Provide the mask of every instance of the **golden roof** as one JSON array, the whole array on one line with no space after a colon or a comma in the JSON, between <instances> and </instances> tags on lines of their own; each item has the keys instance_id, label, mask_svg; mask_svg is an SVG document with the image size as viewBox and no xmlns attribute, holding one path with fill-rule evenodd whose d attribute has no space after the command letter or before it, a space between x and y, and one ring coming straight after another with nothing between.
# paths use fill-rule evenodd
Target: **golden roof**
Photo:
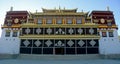
<instances>
[{"instance_id":1,"label":"golden roof","mask_svg":"<svg viewBox=\"0 0 120 64\"><path fill-rule=\"evenodd\" d=\"M37 13L33 13L33 15L37 16L41 15L39 16L48 15L52 16L57 15L77 15L81 16L84 15L88 15L88 12L83 12L71 13L45 13L39 12Z\"/></svg>"},{"instance_id":2,"label":"golden roof","mask_svg":"<svg viewBox=\"0 0 120 64\"><path fill-rule=\"evenodd\" d=\"M70 13L68 12L72 13L76 13L77 9L78 8L72 9L67 9L63 8L65 9L59 9L61 8L57 9L56 8L54 9L48 9L42 8L43 12L46 13L65 13L63 12L68 13L66 12Z\"/></svg>"},{"instance_id":3,"label":"golden roof","mask_svg":"<svg viewBox=\"0 0 120 64\"><path fill-rule=\"evenodd\" d=\"M41 15L53 15L51 16L58 15L88 15L89 12L82 12L84 11L80 12L77 12L77 8L73 9L64 9L66 8L62 9L58 8L60 9L48 9L42 8L43 12L36 12L31 14L34 15L38 15L36 16Z\"/></svg>"}]
</instances>

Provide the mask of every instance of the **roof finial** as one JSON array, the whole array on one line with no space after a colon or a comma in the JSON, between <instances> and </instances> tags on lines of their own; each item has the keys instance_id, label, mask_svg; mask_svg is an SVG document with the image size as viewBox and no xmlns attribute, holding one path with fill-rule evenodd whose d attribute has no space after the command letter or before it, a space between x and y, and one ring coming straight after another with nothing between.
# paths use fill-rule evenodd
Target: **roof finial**
<instances>
[{"instance_id":1,"label":"roof finial","mask_svg":"<svg viewBox=\"0 0 120 64\"><path fill-rule=\"evenodd\" d=\"M11 5L10 11L13 11L13 7Z\"/></svg>"},{"instance_id":2,"label":"roof finial","mask_svg":"<svg viewBox=\"0 0 120 64\"><path fill-rule=\"evenodd\" d=\"M109 6L107 6L107 11L111 11L109 9Z\"/></svg>"},{"instance_id":3,"label":"roof finial","mask_svg":"<svg viewBox=\"0 0 120 64\"><path fill-rule=\"evenodd\" d=\"M37 9L36 12L37 14Z\"/></svg>"},{"instance_id":4,"label":"roof finial","mask_svg":"<svg viewBox=\"0 0 120 64\"><path fill-rule=\"evenodd\" d=\"M59 5L59 13L61 9Z\"/></svg>"},{"instance_id":5,"label":"roof finial","mask_svg":"<svg viewBox=\"0 0 120 64\"><path fill-rule=\"evenodd\" d=\"M83 13L83 8L82 11Z\"/></svg>"},{"instance_id":6,"label":"roof finial","mask_svg":"<svg viewBox=\"0 0 120 64\"><path fill-rule=\"evenodd\" d=\"M53 8L56 10L56 7Z\"/></svg>"},{"instance_id":7,"label":"roof finial","mask_svg":"<svg viewBox=\"0 0 120 64\"><path fill-rule=\"evenodd\" d=\"M64 9L65 11L65 6Z\"/></svg>"},{"instance_id":8,"label":"roof finial","mask_svg":"<svg viewBox=\"0 0 120 64\"><path fill-rule=\"evenodd\" d=\"M59 11L61 8L59 4L59 6Z\"/></svg>"}]
</instances>

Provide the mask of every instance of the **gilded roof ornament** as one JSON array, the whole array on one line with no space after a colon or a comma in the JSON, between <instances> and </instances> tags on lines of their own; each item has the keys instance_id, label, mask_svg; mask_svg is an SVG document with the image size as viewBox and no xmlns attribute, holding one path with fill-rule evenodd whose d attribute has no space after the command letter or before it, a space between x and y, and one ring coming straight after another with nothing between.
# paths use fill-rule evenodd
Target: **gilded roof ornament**
<instances>
[{"instance_id":1,"label":"gilded roof ornament","mask_svg":"<svg viewBox=\"0 0 120 64\"><path fill-rule=\"evenodd\" d=\"M107 11L111 11L109 9L109 6L107 6Z\"/></svg>"}]
</instances>

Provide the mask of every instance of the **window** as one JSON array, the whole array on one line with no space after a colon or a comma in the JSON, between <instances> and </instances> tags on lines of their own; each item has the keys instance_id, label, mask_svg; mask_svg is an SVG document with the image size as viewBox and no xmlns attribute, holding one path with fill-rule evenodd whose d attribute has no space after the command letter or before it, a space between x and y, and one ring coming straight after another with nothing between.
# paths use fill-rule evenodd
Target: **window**
<instances>
[{"instance_id":1,"label":"window","mask_svg":"<svg viewBox=\"0 0 120 64\"><path fill-rule=\"evenodd\" d=\"M10 37L10 31L6 31L5 37Z\"/></svg>"},{"instance_id":2,"label":"window","mask_svg":"<svg viewBox=\"0 0 120 64\"><path fill-rule=\"evenodd\" d=\"M40 19L38 19L38 24L42 24L42 20Z\"/></svg>"},{"instance_id":3,"label":"window","mask_svg":"<svg viewBox=\"0 0 120 64\"><path fill-rule=\"evenodd\" d=\"M106 32L102 32L102 37L107 37L107 36Z\"/></svg>"},{"instance_id":4,"label":"window","mask_svg":"<svg viewBox=\"0 0 120 64\"><path fill-rule=\"evenodd\" d=\"M17 32L13 32L13 37L17 37Z\"/></svg>"},{"instance_id":5,"label":"window","mask_svg":"<svg viewBox=\"0 0 120 64\"><path fill-rule=\"evenodd\" d=\"M109 37L113 37L113 32L109 32Z\"/></svg>"},{"instance_id":6,"label":"window","mask_svg":"<svg viewBox=\"0 0 120 64\"><path fill-rule=\"evenodd\" d=\"M70 19L68 19L67 24L72 24L72 20Z\"/></svg>"},{"instance_id":7,"label":"window","mask_svg":"<svg viewBox=\"0 0 120 64\"><path fill-rule=\"evenodd\" d=\"M48 24L52 24L52 19L48 19L46 23Z\"/></svg>"},{"instance_id":8,"label":"window","mask_svg":"<svg viewBox=\"0 0 120 64\"><path fill-rule=\"evenodd\" d=\"M57 19L59 20L55 23L59 24L62 24L62 20L60 19Z\"/></svg>"},{"instance_id":9,"label":"window","mask_svg":"<svg viewBox=\"0 0 120 64\"><path fill-rule=\"evenodd\" d=\"M111 22L106 23L109 25L107 26L111 26L112 25Z\"/></svg>"},{"instance_id":10,"label":"window","mask_svg":"<svg viewBox=\"0 0 120 64\"><path fill-rule=\"evenodd\" d=\"M81 24L82 23L81 19L77 19L77 24Z\"/></svg>"}]
</instances>

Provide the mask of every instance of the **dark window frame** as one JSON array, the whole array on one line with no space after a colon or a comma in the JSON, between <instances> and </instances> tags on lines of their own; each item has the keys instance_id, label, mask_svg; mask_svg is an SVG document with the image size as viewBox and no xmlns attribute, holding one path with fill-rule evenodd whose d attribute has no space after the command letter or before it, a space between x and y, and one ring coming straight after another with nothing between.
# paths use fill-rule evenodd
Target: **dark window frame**
<instances>
[{"instance_id":1,"label":"dark window frame","mask_svg":"<svg viewBox=\"0 0 120 64\"><path fill-rule=\"evenodd\" d=\"M5 37L10 37L10 31L6 31Z\"/></svg>"},{"instance_id":2,"label":"dark window frame","mask_svg":"<svg viewBox=\"0 0 120 64\"><path fill-rule=\"evenodd\" d=\"M109 37L114 37L113 32L107 32L109 33ZM111 33L111 34L110 35L110 33Z\"/></svg>"},{"instance_id":3,"label":"dark window frame","mask_svg":"<svg viewBox=\"0 0 120 64\"><path fill-rule=\"evenodd\" d=\"M14 31L12 36L15 37L19 36L17 34L19 33L16 31Z\"/></svg>"},{"instance_id":4,"label":"dark window frame","mask_svg":"<svg viewBox=\"0 0 120 64\"><path fill-rule=\"evenodd\" d=\"M102 32L102 37L107 37L107 33L106 32ZM103 33L105 33L103 34ZM104 34L105 34L105 35Z\"/></svg>"}]
</instances>

